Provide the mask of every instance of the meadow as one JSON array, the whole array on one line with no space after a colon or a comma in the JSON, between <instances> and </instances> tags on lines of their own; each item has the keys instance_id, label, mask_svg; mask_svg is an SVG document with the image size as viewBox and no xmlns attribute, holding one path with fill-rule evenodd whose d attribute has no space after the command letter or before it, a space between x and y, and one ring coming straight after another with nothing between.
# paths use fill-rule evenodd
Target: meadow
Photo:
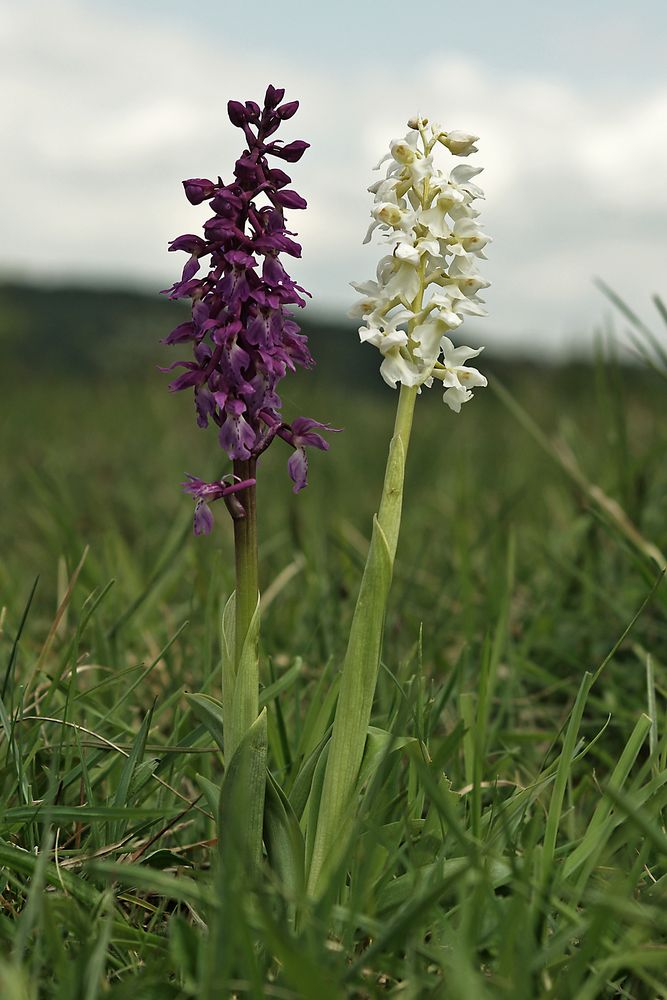
<instances>
[{"instance_id":1,"label":"meadow","mask_svg":"<svg viewBox=\"0 0 667 1000\"><path fill-rule=\"evenodd\" d=\"M112 349L85 373L35 364L24 354L1 373L0 500L0 992L4 1000L123 998L315 997L488 998L655 998L667 996L667 728L667 586L661 575L667 544L667 433L664 377L639 365L622 367L607 346L594 359L556 368L490 359L489 386L458 416L445 409L437 393L419 400L408 464L404 515L354 841L342 861L344 889L310 901L273 872L255 886L216 865L217 797L223 771L214 713L190 694L220 695L220 615L234 582L232 533L221 510L210 538L191 536L192 502L178 490L184 473L220 474L214 435L195 428L190 398L170 397L152 362L120 369ZM262 461L258 489L262 607L262 703L269 707L270 767L299 817L306 793L294 777L328 732L335 702L336 682L378 499L395 405L393 394L355 376L356 346L339 363L283 386L287 413L306 413L345 429L311 463L309 489L294 497L286 471L288 448L273 447Z\"/></svg>"}]
</instances>

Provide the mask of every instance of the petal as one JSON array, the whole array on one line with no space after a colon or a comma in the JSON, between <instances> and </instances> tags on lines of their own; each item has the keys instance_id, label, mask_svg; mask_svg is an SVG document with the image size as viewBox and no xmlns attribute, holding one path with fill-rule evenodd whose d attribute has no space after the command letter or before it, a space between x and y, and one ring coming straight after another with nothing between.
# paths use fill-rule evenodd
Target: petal
<instances>
[{"instance_id":1,"label":"petal","mask_svg":"<svg viewBox=\"0 0 667 1000\"><path fill-rule=\"evenodd\" d=\"M450 178L454 183L459 184L469 181L470 179L483 171L484 167L477 167L466 164L460 164L453 168L450 174Z\"/></svg>"},{"instance_id":2,"label":"petal","mask_svg":"<svg viewBox=\"0 0 667 1000\"><path fill-rule=\"evenodd\" d=\"M466 361L480 354L483 348L475 349L465 346L453 348L453 344L450 349L446 350L443 347L444 362L448 368L456 368L465 364ZM448 338L443 338L443 340L448 340ZM450 345L452 341L448 341Z\"/></svg>"},{"instance_id":3,"label":"petal","mask_svg":"<svg viewBox=\"0 0 667 1000\"><path fill-rule=\"evenodd\" d=\"M472 397L472 393L464 389L456 387L452 387L447 389L443 395L443 399L453 412L459 413L461 408L462 403L469 401Z\"/></svg>"},{"instance_id":4,"label":"petal","mask_svg":"<svg viewBox=\"0 0 667 1000\"><path fill-rule=\"evenodd\" d=\"M483 387L487 386L488 382L486 377L475 368L461 367L458 371L459 378L464 384L466 388Z\"/></svg>"},{"instance_id":5,"label":"petal","mask_svg":"<svg viewBox=\"0 0 667 1000\"><path fill-rule=\"evenodd\" d=\"M202 500L198 500L195 506L194 519L194 524L193 526L195 535L210 534L214 523L214 519L210 508L206 502Z\"/></svg>"},{"instance_id":6,"label":"petal","mask_svg":"<svg viewBox=\"0 0 667 1000\"><path fill-rule=\"evenodd\" d=\"M288 460L288 470L290 477L294 483L293 492L298 492L307 485L308 461L304 447L297 447Z\"/></svg>"}]
</instances>

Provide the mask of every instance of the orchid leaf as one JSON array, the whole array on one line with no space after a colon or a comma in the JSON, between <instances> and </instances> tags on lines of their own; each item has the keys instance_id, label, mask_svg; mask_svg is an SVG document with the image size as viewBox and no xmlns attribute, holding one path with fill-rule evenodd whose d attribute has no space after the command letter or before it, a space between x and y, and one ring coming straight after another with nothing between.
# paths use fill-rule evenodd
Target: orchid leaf
<instances>
[{"instance_id":1,"label":"orchid leaf","mask_svg":"<svg viewBox=\"0 0 667 1000\"><path fill-rule=\"evenodd\" d=\"M222 621L223 696L223 715L226 736L225 751L226 759L231 759L241 740L257 716L259 708L258 702L259 692L259 672L258 649L260 616L259 609L259 600L249 626L238 663L235 662L235 596L234 593L225 606Z\"/></svg>"},{"instance_id":2,"label":"orchid leaf","mask_svg":"<svg viewBox=\"0 0 667 1000\"><path fill-rule=\"evenodd\" d=\"M227 767L220 794L218 841L225 865L233 865L239 860L246 872L252 874L258 872L262 857L262 838L266 780L267 750L267 716L264 708L238 745Z\"/></svg>"},{"instance_id":3,"label":"orchid leaf","mask_svg":"<svg viewBox=\"0 0 667 1000\"><path fill-rule=\"evenodd\" d=\"M281 880L284 888L291 896L296 897L302 893L305 879L305 845L298 819L286 795L271 773L267 770L267 777L264 816L264 840L270 864Z\"/></svg>"},{"instance_id":4,"label":"orchid leaf","mask_svg":"<svg viewBox=\"0 0 667 1000\"><path fill-rule=\"evenodd\" d=\"M223 707L221 702L209 695L200 693L186 693L185 697L195 716L204 726L219 747L223 752Z\"/></svg>"}]
</instances>

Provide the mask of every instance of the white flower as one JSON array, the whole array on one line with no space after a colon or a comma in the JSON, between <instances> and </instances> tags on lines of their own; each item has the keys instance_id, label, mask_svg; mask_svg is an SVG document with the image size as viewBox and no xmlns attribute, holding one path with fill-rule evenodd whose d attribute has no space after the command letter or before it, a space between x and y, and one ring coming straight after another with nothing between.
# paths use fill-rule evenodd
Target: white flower
<instances>
[{"instance_id":1,"label":"white flower","mask_svg":"<svg viewBox=\"0 0 667 1000\"><path fill-rule=\"evenodd\" d=\"M460 315L472 315L480 317L484 317L488 315L486 308L482 305L480 301L473 298L463 298L456 301L454 305L455 311Z\"/></svg>"},{"instance_id":2,"label":"white flower","mask_svg":"<svg viewBox=\"0 0 667 1000\"><path fill-rule=\"evenodd\" d=\"M450 408L453 412L460 413L462 403L470 401L473 397L473 393L469 390L458 386L447 388L443 395L443 400Z\"/></svg>"},{"instance_id":3,"label":"white flower","mask_svg":"<svg viewBox=\"0 0 667 1000\"><path fill-rule=\"evenodd\" d=\"M413 352L415 356L420 358L431 365L435 364L442 349L442 341L446 333L458 327L462 322L461 318L451 309L441 309L431 312L426 320L417 324L411 332L411 339L417 344Z\"/></svg>"},{"instance_id":4,"label":"white flower","mask_svg":"<svg viewBox=\"0 0 667 1000\"><path fill-rule=\"evenodd\" d=\"M447 283L448 288L455 286L461 294L467 298L474 298L482 288L489 287L490 283L481 277L477 271L473 259L467 255L459 255L454 257L449 267Z\"/></svg>"},{"instance_id":5,"label":"white flower","mask_svg":"<svg viewBox=\"0 0 667 1000\"><path fill-rule=\"evenodd\" d=\"M359 331L360 340L377 348L382 356L380 371L383 379L394 388L399 383L417 388L430 387L436 379L443 383L445 403L457 412L472 396L472 389L487 384L484 375L464 363L480 352L467 347L455 348L448 335L462 324L465 315L486 315L478 293L489 284L478 272L474 263L491 240L478 223L475 201L484 194L472 181L482 168L459 164L447 174L434 165L432 152L439 142L457 157L476 152L474 135L458 131L448 132L417 116L407 123L411 131L402 139L394 139L378 167L386 163L385 176L368 187L375 200L366 242L377 228L394 251L379 260L375 282L352 283L361 297L349 314L364 319Z\"/></svg>"},{"instance_id":6,"label":"white flower","mask_svg":"<svg viewBox=\"0 0 667 1000\"><path fill-rule=\"evenodd\" d=\"M420 285L420 279L418 271L413 263L391 257L387 259L392 261L392 269L393 273L386 284L387 293L392 296L397 296L405 303L412 302L419 293Z\"/></svg>"},{"instance_id":7,"label":"white flower","mask_svg":"<svg viewBox=\"0 0 667 1000\"><path fill-rule=\"evenodd\" d=\"M399 195L399 189L405 188L405 182L399 177L388 177L378 180L367 188L369 192L375 195L375 201L391 202L397 205L404 192Z\"/></svg>"},{"instance_id":8,"label":"white flower","mask_svg":"<svg viewBox=\"0 0 667 1000\"><path fill-rule=\"evenodd\" d=\"M474 349L463 346L455 348L451 340L445 336L441 342L444 372L434 372L446 388L442 398L454 412L459 412L463 402L469 401L472 397L471 389L477 387L484 387L488 384L486 378L477 369L465 366L465 361L477 356L481 353L482 348Z\"/></svg>"},{"instance_id":9,"label":"white flower","mask_svg":"<svg viewBox=\"0 0 667 1000\"><path fill-rule=\"evenodd\" d=\"M383 338L391 338L391 345L405 346L408 342L407 334L402 330L398 330L398 326L413 319L413 313L405 309L400 309L391 315L383 314L378 311L372 312L365 317L366 326L359 329L359 334L361 342L370 342L375 346L379 346Z\"/></svg>"},{"instance_id":10,"label":"white flower","mask_svg":"<svg viewBox=\"0 0 667 1000\"><path fill-rule=\"evenodd\" d=\"M441 207L440 203L436 203L436 205L421 212L419 218L420 224L426 227L431 235L439 239L449 239L451 232L450 226L446 218L448 207Z\"/></svg>"},{"instance_id":11,"label":"white flower","mask_svg":"<svg viewBox=\"0 0 667 1000\"><path fill-rule=\"evenodd\" d=\"M484 248L492 239L483 232L474 220L470 218L462 218L455 221L450 239L452 252L456 254L471 253L481 256Z\"/></svg>"},{"instance_id":12,"label":"white flower","mask_svg":"<svg viewBox=\"0 0 667 1000\"><path fill-rule=\"evenodd\" d=\"M380 367L380 374L386 383L394 389L399 382L410 387L418 386L424 381L424 376L414 359L406 357L398 346L393 346L387 351L385 341L380 349L385 358Z\"/></svg>"},{"instance_id":13,"label":"white flower","mask_svg":"<svg viewBox=\"0 0 667 1000\"><path fill-rule=\"evenodd\" d=\"M418 267L423 254L437 255L439 251L439 244L437 239L427 238L416 238L411 234L401 234L395 238L396 245L394 252L394 256L399 260L408 262Z\"/></svg>"},{"instance_id":14,"label":"white flower","mask_svg":"<svg viewBox=\"0 0 667 1000\"><path fill-rule=\"evenodd\" d=\"M376 311L383 312L395 304L387 294L385 286L376 281L368 281L364 283L350 283L362 297L349 311L348 315L352 318L364 317L369 313Z\"/></svg>"},{"instance_id":15,"label":"white flower","mask_svg":"<svg viewBox=\"0 0 667 1000\"><path fill-rule=\"evenodd\" d=\"M483 190L475 184L471 183L471 178L482 172L484 168L465 164L459 164L451 171L449 179L450 184L458 186L461 190L468 194L471 199L485 199Z\"/></svg>"},{"instance_id":16,"label":"white flower","mask_svg":"<svg viewBox=\"0 0 667 1000\"><path fill-rule=\"evenodd\" d=\"M385 333L377 327L368 327L359 329L360 340L371 344L379 349L383 357L383 361L380 368L381 376L388 385L395 389L397 382L413 386L419 385L423 379L417 362L410 358L409 353L404 350L408 342L408 337L404 331L389 329Z\"/></svg>"},{"instance_id":17,"label":"white flower","mask_svg":"<svg viewBox=\"0 0 667 1000\"><path fill-rule=\"evenodd\" d=\"M390 202L380 201L371 212L373 219L362 243L369 243L373 232L378 226L384 229L410 230L414 225L415 213L406 209L397 202Z\"/></svg>"},{"instance_id":18,"label":"white flower","mask_svg":"<svg viewBox=\"0 0 667 1000\"><path fill-rule=\"evenodd\" d=\"M417 159L416 145L419 137L414 133L410 133L405 139L393 141L390 148L392 157L399 163L405 165L410 165Z\"/></svg>"}]
</instances>

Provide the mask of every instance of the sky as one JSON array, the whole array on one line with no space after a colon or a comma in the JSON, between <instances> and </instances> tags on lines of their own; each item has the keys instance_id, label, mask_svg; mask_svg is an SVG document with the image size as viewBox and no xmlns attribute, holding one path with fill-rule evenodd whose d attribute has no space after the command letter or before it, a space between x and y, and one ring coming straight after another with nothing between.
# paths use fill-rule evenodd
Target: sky
<instances>
[{"instance_id":1,"label":"sky","mask_svg":"<svg viewBox=\"0 0 667 1000\"><path fill-rule=\"evenodd\" d=\"M312 146L290 173L310 207L290 217L304 248L294 274L313 294L313 309L343 316L355 298L349 282L372 278L381 250L362 245L371 203L372 168L415 113L480 136L479 153L469 160L485 169L479 180L486 193L480 221L493 238L482 273L493 283L485 295L490 316L473 329L480 342L555 354L583 347L608 321L611 309L593 282L599 276L647 317L652 293L667 294L667 76L663 54L667 30L667 4L660 0L539 3L483 0L468 4L446 0L317 3L288 0L247 3L121 0L4 0L0 22L0 75L3 148L0 158L0 277L115 285L156 292L172 283L179 271L177 255L166 253L167 242L182 232L197 232L206 215L186 202L179 181L190 176L229 176L242 138L225 117L227 99L261 99L268 81L287 89L287 99L300 99L300 111L284 128L284 139L306 138Z\"/></svg>"}]
</instances>

